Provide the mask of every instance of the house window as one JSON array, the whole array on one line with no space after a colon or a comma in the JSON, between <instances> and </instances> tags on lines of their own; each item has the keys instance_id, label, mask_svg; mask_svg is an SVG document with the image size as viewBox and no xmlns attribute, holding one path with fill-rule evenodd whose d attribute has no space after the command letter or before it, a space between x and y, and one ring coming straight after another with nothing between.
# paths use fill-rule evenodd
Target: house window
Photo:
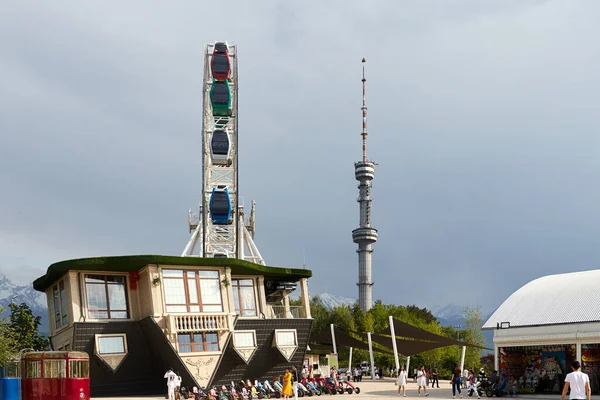
<instances>
[{"instance_id":1,"label":"house window","mask_svg":"<svg viewBox=\"0 0 600 400\"><path fill-rule=\"evenodd\" d=\"M237 314L243 317L252 317L257 316L256 302L255 297L255 287L253 279L232 279L232 288L236 314Z\"/></svg>"},{"instance_id":2,"label":"house window","mask_svg":"<svg viewBox=\"0 0 600 400\"><path fill-rule=\"evenodd\" d=\"M234 347L239 348L255 348L256 344L255 331L234 331L233 341Z\"/></svg>"},{"instance_id":3,"label":"house window","mask_svg":"<svg viewBox=\"0 0 600 400\"><path fill-rule=\"evenodd\" d=\"M93 319L126 319L129 317L127 303L126 277L117 275L86 275L85 278L88 312L89 317Z\"/></svg>"},{"instance_id":4,"label":"house window","mask_svg":"<svg viewBox=\"0 0 600 400\"><path fill-rule=\"evenodd\" d=\"M165 304L167 313L204 312L222 312L223 310L221 295L221 291L218 271L186 271L182 270L162 269Z\"/></svg>"},{"instance_id":5,"label":"house window","mask_svg":"<svg viewBox=\"0 0 600 400\"><path fill-rule=\"evenodd\" d=\"M43 378L66 378L66 360L44 360L44 369Z\"/></svg>"},{"instance_id":6,"label":"house window","mask_svg":"<svg viewBox=\"0 0 600 400\"><path fill-rule=\"evenodd\" d=\"M276 330L276 338L277 346L297 346L296 334L296 330Z\"/></svg>"},{"instance_id":7,"label":"house window","mask_svg":"<svg viewBox=\"0 0 600 400\"><path fill-rule=\"evenodd\" d=\"M193 333L181 333L177 334L178 347L180 353L211 351L219 351L218 333L214 332L195 332Z\"/></svg>"},{"instance_id":8,"label":"house window","mask_svg":"<svg viewBox=\"0 0 600 400\"><path fill-rule=\"evenodd\" d=\"M53 286L52 290L53 292L53 300L55 320L55 327L57 330L67 325L68 325L67 305L66 296L65 280L63 279Z\"/></svg>"},{"instance_id":9,"label":"house window","mask_svg":"<svg viewBox=\"0 0 600 400\"><path fill-rule=\"evenodd\" d=\"M119 334L117 335L96 335L96 352L100 355L112 355L125 354L127 353L126 338L126 334Z\"/></svg>"}]
</instances>

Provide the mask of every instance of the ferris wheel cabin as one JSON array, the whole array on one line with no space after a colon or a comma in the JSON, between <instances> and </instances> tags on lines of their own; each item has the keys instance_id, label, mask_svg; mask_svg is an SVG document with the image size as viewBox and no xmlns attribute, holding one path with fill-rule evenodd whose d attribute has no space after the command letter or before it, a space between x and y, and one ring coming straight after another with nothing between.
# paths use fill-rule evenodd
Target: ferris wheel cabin
<instances>
[{"instance_id":1,"label":"ferris wheel cabin","mask_svg":"<svg viewBox=\"0 0 600 400\"><path fill-rule=\"evenodd\" d=\"M210 98L212 106L214 116L230 116L232 107L232 99L231 90L228 81L213 81L210 92Z\"/></svg>"},{"instance_id":2,"label":"ferris wheel cabin","mask_svg":"<svg viewBox=\"0 0 600 400\"><path fill-rule=\"evenodd\" d=\"M210 200L209 207L212 220L212 223L216 225L229 225L233 222L232 213L232 205L230 195L227 187L223 186L218 187L213 189Z\"/></svg>"},{"instance_id":3,"label":"ferris wheel cabin","mask_svg":"<svg viewBox=\"0 0 600 400\"><path fill-rule=\"evenodd\" d=\"M229 56L228 51L228 47L226 43L222 42L217 42L214 47L214 49L210 65L212 74L214 79L218 81L223 81L227 80L230 76L231 72L231 65Z\"/></svg>"},{"instance_id":4,"label":"ferris wheel cabin","mask_svg":"<svg viewBox=\"0 0 600 400\"><path fill-rule=\"evenodd\" d=\"M214 130L211 140L211 154L212 164L217 165L231 165L231 161L230 152L231 149L229 136L227 132L223 130Z\"/></svg>"}]
</instances>

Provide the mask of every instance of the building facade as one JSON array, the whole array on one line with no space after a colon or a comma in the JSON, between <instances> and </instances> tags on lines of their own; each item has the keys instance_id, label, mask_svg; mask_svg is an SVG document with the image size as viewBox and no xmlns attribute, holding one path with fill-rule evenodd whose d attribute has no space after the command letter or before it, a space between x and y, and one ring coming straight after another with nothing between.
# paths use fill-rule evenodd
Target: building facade
<instances>
[{"instance_id":1,"label":"building facade","mask_svg":"<svg viewBox=\"0 0 600 400\"><path fill-rule=\"evenodd\" d=\"M582 370L589 375L592 394L600 394L600 270L578 272L546 276L530 282L511 295L492 315L484 325L483 329L494 329L495 368L508 377L513 377L517 380L519 393L550 393L557 394L562 391L565 375L571 371L570 365L574 359L582 362Z\"/></svg>"},{"instance_id":2,"label":"building facade","mask_svg":"<svg viewBox=\"0 0 600 400\"><path fill-rule=\"evenodd\" d=\"M163 394L166 388L163 376L167 368L172 368L182 376L184 386L209 386L242 379L269 378L281 374L286 366L303 363L312 323L309 305L308 286L309 270L268 267L236 259L159 256L149 255L76 259L50 265L46 274L34 282L34 289L47 293L52 349L84 351L90 355L90 371L92 396ZM289 293L300 290L300 305L290 306Z\"/></svg>"}]
</instances>

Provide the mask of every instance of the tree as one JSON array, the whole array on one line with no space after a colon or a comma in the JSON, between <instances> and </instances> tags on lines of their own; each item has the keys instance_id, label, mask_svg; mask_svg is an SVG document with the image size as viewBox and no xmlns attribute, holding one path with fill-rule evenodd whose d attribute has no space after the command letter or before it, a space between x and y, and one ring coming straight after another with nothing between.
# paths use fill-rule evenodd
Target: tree
<instances>
[{"instance_id":1,"label":"tree","mask_svg":"<svg viewBox=\"0 0 600 400\"><path fill-rule=\"evenodd\" d=\"M16 350L15 341L10 337L9 332L9 325L6 318L0 318L0 365L6 365L7 361L8 361L17 355L18 351ZM4 312L4 308L0 307L0 313Z\"/></svg>"},{"instance_id":2,"label":"tree","mask_svg":"<svg viewBox=\"0 0 600 400\"><path fill-rule=\"evenodd\" d=\"M50 348L50 343L48 339L40 334L38 329L41 323L41 317L33 315L32 311L27 304L23 303L19 305L11 302L10 307L11 313L10 318L10 322L7 328L7 336L12 339L15 353L23 349L46 350Z\"/></svg>"},{"instance_id":3,"label":"tree","mask_svg":"<svg viewBox=\"0 0 600 400\"><path fill-rule=\"evenodd\" d=\"M483 314L479 308L469 308L467 307L465 311L465 330L462 331L463 335L462 339L469 344L484 347L486 342L483 334L481 330ZM469 368L480 369L480 356L481 348L473 347L467 347L465 357L465 367Z\"/></svg>"}]
</instances>

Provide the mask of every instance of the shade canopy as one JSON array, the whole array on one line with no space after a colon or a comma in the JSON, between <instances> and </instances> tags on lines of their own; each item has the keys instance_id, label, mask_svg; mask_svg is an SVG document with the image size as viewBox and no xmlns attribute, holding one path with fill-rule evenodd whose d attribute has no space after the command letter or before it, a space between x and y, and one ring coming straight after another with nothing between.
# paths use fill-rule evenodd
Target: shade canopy
<instances>
[{"instance_id":1,"label":"shade canopy","mask_svg":"<svg viewBox=\"0 0 600 400\"><path fill-rule=\"evenodd\" d=\"M349 335L350 331L347 331L342 328L335 326L334 329L336 346L350 347L357 349L369 350L368 344ZM333 343L330 330L325 330L316 334L311 337L311 343L309 345L312 349L316 349L326 345L328 349L333 349ZM386 354L394 354L387 349L383 349L373 348L373 351ZM359 335L362 339L364 334L353 332L352 333Z\"/></svg>"}]
</instances>

